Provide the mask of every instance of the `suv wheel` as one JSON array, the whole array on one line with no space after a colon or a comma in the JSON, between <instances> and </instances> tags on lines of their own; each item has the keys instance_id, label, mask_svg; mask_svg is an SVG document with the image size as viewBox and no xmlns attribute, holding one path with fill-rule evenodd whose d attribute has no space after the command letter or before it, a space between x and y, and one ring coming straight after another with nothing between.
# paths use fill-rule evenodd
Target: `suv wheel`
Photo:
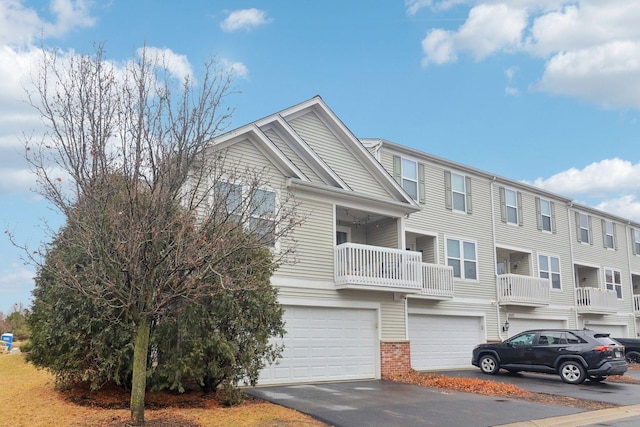
<instances>
[{"instance_id":1,"label":"suv wheel","mask_svg":"<svg viewBox=\"0 0 640 427\"><path fill-rule=\"evenodd\" d=\"M628 363L640 363L640 353L639 353L635 351L630 351L626 353L626 359Z\"/></svg>"},{"instance_id":2,"label":"suv wheel","mask_svg":"<svg viewBox=\"0 0 640 427\"><path fill-rule=\"evenodd\" d=\"M491 355L488 354L481 356L479 362L479 366L481 370L484 374L488 374L492 375L498 372L499 366L497 359Z\"/></svg>"},{"instance_id":3,"label":"suv wheel","mask_svg":"<svg viewBox=\"0 0 640 427\"><path fill-rule=\"evenodd\" d=\"M585 380L586 374L584 367L579 362L570 360L565 362L561 364L559 371L562 380L567 383L572 384L581 384Z\"/></svg>"}]
</instances>

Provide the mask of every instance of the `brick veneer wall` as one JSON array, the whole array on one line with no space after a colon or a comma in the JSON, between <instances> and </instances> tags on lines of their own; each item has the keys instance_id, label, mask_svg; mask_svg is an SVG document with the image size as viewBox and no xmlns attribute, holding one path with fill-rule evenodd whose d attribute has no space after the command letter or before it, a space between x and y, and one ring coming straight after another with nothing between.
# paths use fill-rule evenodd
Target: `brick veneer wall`
<instances>
[{"instance_id":1,"label":"brick veneer wall","mask_svg":"<svg viewBox=\"0 0 640 427\"><path fill-rule=\"evenodd\" d=\"M410 353L410 341L394 341L392 342L381 342L380 346L381 352L381 373L382 379L391 375L400 375L409 372L411 368Z\"/></svg>"}]
</instances>

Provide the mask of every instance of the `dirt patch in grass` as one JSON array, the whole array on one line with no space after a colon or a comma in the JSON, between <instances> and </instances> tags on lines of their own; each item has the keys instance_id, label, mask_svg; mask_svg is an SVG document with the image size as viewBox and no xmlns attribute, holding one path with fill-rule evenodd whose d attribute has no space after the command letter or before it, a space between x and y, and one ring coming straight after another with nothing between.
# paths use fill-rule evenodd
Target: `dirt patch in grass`
<instances>
[{"instance_id":1,"label":"dirt patch in grass","mask_svg":"<svg viewBox=\"0 0 640 427\"><path fill-rule=\"evenodd\" d=\"M514 385L474 378L454 377L439 374L431 373L422 374L413 370L404 375L391 376L384 379L395 381L403 382L421 386L439 388L458 391L517 399L525 400L531 402L587 409L592 410L605 409L620 406L614 404L589 400L554 395L542 393L533 393Z\"/></svg>"}]
</instances>

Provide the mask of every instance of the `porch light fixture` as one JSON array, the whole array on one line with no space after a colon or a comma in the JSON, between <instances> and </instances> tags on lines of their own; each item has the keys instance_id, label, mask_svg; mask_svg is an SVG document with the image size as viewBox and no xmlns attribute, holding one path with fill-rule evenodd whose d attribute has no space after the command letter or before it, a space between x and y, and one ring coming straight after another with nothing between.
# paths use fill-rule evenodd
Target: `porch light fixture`
<instances>
[{"instance_id":1,"label":"porch light fixture","mask_svg":"<svg viewBox=\"0 0 640 427\"><path fill-rule=\"evenodd\" d=\"M502 328L503 333L504 332L508 332L509 328L510 325L508 320L506 320Z\"/></svg>"}]
</instances>

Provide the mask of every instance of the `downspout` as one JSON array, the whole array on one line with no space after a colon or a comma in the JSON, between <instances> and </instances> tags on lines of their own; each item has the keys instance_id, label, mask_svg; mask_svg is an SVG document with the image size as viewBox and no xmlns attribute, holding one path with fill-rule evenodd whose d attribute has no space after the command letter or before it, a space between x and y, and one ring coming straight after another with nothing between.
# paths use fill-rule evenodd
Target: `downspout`
<instances>
[{"instance_id":1,"label":"downspout","mask_svg":"<svg viewBox=\"0 0 640 427\"><path fill-rule=\"evenodd\" d=\"M502 334L502 326L500 311L500 306L498 300L499 291L498 287L497 272L496 242L495 212L494 197L494 183L496 179L495 176L491 179L490 186L490 201L491 205L492 225L493 256L494 262L494 278L496 293L496 306L497 316L498 330L498 334L500 341L504 341L504 338Z\"/></svg>"},{"instance_id":2,"label":"downspout","mask_svg":"<svg viewBox=\"0 0 640 427\"><path fill-rule=\"evenodd\" d=\"M574 252L572 231L571 220L571 214L572 202L569 202L567 211L569 234L570 247L571 269L572 274L573 296L573 301L575 321L575 328L578 329L579 328L577 297L577 288L575 268Z\"/></svg>"},{"instance_id":3,"label":"downspout","mask_svg":"<svg viewBox=\"0 0 640 427\"><path fill-rule=\"evenodd\" d=\"M630 294L631 296L632 310L631 314L633 326L634 337L638 337L637 324L635 316L635 301L633 291L633 278L631 262L631 254L633 250L627 243L626 251L627 253L627 259L629 275L631 290ZM625 226L625 241L629 241L631 245L635 245L632 239L630 242L629 240L630 232L630 221Z\"/></svg>"}]
</instances>

